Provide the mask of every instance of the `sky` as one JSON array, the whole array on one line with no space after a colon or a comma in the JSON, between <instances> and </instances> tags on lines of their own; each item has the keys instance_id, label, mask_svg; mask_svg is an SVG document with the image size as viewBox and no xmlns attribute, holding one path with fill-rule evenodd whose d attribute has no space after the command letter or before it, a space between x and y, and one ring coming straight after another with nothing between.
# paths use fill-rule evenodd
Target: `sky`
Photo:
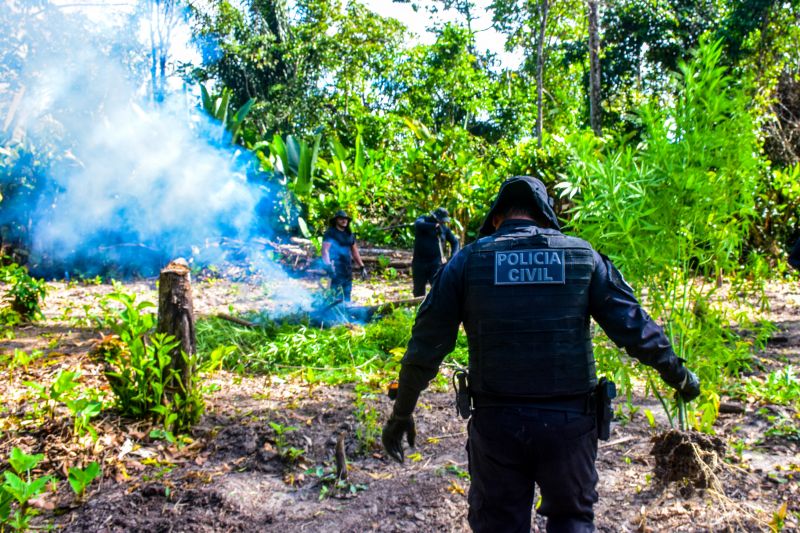
<instances>
[{"instance_id":1,"label":"sky","mask_svg":"<svg viewBox=\"0 0 800 533\"><path fill-rule=\"evenodd\" d=\"M423 44L432 44L436 37L426 29L432 24L428 13L423 7L416 13L410 3L396 3L389 0L359 0L380 16L396 18L418 37L416 42ZM492 28L491 14L487 10L491 0L475 0L476 11L479 15L474 25L477 47L481 50L487 50L495 54L503 66L511 68L518 66L521 61L520 54L509 53L504 50L504 36ZM123 15L132 12L137 2L130 0L95 0L83 2L74 0L51 0L55 5L70 6L65 9L80 11L96 22L108 24L118 23ZM184 43L173 50L174 59L186 62L190 61L199 62L199 55L189 44L190 32L187 24L175 30L174 44ZM460 17L453 9L446 11L440 11L438 17L445 21L456 21ZM424 5L430 4L432 0L417 0L417 3Z\"/></svg>"},{"instance_id":2,"label":"sky","mask_svg":"<svg viewBox=\"0 0 800 533\"><path fill-rule=\"evenodd\" d=\"M479 50L487 50L497 55L502 65L511 68L517 67L522 60L519 54L509 53L504 50L505 37L492 28L492 22L491 13L487 10L492 0L475 0L477 19L472 26L476 33L476 44ZM373 11L385 17L393 17L403 23L407 28L418 36L418 42L424 44L432 44L436 37L426 29L431 23L428 13L422 7L419 11L415 11L410 3L399 4L388 0L360 0ZM447 11L439 11L438 16L444 21L457 21L460 17L455 10L451 9ZM420 4L430 4L432 0L416 0Z\"/></svg>"}]
</instances>

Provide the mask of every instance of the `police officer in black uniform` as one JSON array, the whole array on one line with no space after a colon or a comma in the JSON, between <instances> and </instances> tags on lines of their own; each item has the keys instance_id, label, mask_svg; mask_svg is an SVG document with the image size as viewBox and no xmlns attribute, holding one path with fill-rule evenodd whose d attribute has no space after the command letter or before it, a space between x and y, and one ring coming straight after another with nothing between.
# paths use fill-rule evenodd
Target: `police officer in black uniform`
<instances>
[{"instance_id":1,"label":"police officer in black uniform","mask_svg":"<svg viewBox=\"0 0 800 533\"><path fill-rule=\"evenodd\" d=\"M338 210L330 220L329 227L323 236L322 251L322 260L331 279L331 289L336 296L346 302L351 300L352 283L353 273L351 257L356 263L361 272L362 280L368 277L367 270L360 256L355 237L350 228L351 219L344 210Z\"/></svg>"},{"instance_id":2,"label":"police officer in black uniform","mask_svg":"<svg viewBox=\"0 0 800 533\"><path fill-rule=\"evenodd\" d=\"M450 221L448 210L440 206L430 214L421 216L416 219L414 225L415 237L412 264L413 296L424 296L427 283L433 285L434 277L445 261L443 254L445 240L450 246L450 257L454 256L459 250L459 240L445 224Z\"/></svg>"},{"instance_id":3,"label":"police officer in black uniform","mask_svg":"<svg viewBox=\"0 0 800 533\"><path fill-rule=\"evenodd\" d=\"M463 323L469 343L469 386L473 410L468 429L468 451L471 479L468 520L474 532L529 532L535 484L540 487L542 500L538 512L547 517L547 532L593 532L593 505L598 500L596 461L598 429L593 398L597 382L590 324L592 316L613 341L642 362L652 367L687 401L699 396L699 380L674 353L664 332L639 305L632 290L612 263L581 239L562 234L543 182L525 176L506 179L481 229L482 238L464 248L445 267L418 312L407 351L402 361L396 400L381 437L388 455L402 462L404 438L413 447L416 432L412 414L420 393L435 375L442 360L455 346L459 325Z\"/></svg>"}]
</instances>

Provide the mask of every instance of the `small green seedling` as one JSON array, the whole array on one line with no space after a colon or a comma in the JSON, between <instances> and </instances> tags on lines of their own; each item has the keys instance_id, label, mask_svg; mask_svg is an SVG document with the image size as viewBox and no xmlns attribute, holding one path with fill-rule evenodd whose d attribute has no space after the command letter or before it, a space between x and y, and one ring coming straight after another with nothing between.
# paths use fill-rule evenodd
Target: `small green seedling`
<instances>
[{"instance_id":1,"label":"small green seedling","mask_svg":"<svg viewBox=\"0 0 800 533\"><path fill-rule=\"evenodd\" d=\"M648 423L651 428L655 428L656 427L656 423L655 418L653 412L649 409L645 409L644 414L647 419Z\"/></svg>"},{"instance_id":2,"label":"small green seedling","mask_svg":"<svg viewBox=\"0 0 800 533\"><path fill-rule=\"evenodd\" d=\"M44 458L43 454L28 455L15 446L10 453L9 462L13 471L4 472L4 481L0 489L0 525L9 524L13 529L23 531L28 529L30 519L38 512L29 506L29 501L44 492L52 477L48 476L32 479L30 471ZM15 500L17 504L17 508L12 515L11 511Z\"/></svg>"},{"instance_id":3,"label":"small green seedling","mask_svg":"<svg viewBox=\"0 0 800 533\"><path fill-rule=\"evenodd\" d=\"M91 483L91 482L102 474L101 470L97 462L91 462L87 467L83 469L76 467L70 467L68 474L68 481L79 500L83 500L86 489Z\"/></svg>"},{"instance_id":4,"label":"small green seedling","mask_svg":"<svg viewBox=\"0 0 800 533\"><path fill-rule=\"evenodd\" d=\"M287 446L288 442L286 436L287 433L297 431L298 428L294 426L285 426L279 423L273 422L269 422L269 426L275 431L275 446L278 453L283 458L287 452Z\"/></svg>"}]
</instances>

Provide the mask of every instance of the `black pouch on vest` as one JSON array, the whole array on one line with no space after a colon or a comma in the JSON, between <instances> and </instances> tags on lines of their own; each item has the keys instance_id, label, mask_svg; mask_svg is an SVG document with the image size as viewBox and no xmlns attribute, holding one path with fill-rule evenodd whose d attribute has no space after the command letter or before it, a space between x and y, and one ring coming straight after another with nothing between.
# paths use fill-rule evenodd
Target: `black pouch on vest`
<instances>
[{"instance_id":1,"label":"black pouch on vest","mask_svg":"<svg viewBox=\"0 0 800 533\"><path fill-rule=\"evenodd\" d=\"M468 372L462 368L455 371L453 378L453 383L456 395L456 412L464 419L469 419L471 415L471 404L468 383Z\"/></svg>"},{"instance_id":2,"label":"black pouch on vest","mask_svg":"<svg viewBox=\"0 0 800 533\"><path fill-rule=\"evenodd\" d=\"M611 400L617 396L615 383L603 377L599 380L596 390L595 397L597 402L596 417L597 415L598 438L601 440L608 440L610 436L610 424L613 416L613 412L611 406Z\"/></svg>"}]
</instances>

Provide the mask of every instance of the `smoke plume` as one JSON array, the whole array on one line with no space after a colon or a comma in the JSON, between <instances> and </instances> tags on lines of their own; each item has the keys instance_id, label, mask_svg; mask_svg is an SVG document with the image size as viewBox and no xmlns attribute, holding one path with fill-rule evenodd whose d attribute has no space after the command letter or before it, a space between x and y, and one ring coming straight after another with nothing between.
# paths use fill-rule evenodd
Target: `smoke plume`
<instances>
[{"instance_id":1,"label":"smoke plume","mask_svg":"<svg viewBox=\"0 0 800 533\"><path fill-rule=\"evenodd\" d=\"M6 130L0 140L8 158L1 185L7 193L0 206L0 224L7 228L5 238L15 239L30 250L30 266L52 276L73 273L94 274L110 268L117 272L150 274L178 255L208 263L225 260L225 242L235 242L268 276L286 278L282 270L246 245L255 237L273 238L278 216L286 214L283 192L244 150L231 145L221 126L198 108L196 98L186 88L167 94L158 102L142 88L147 86L135 59L141 48L134 32L92 23L77 13L67 13L47 1L13 2L0 19L0 53L6 65L0 71L0 105L5 106ZM286 298L308 302L308 294L291 284Z\"/></svg>"}]
</instances>

